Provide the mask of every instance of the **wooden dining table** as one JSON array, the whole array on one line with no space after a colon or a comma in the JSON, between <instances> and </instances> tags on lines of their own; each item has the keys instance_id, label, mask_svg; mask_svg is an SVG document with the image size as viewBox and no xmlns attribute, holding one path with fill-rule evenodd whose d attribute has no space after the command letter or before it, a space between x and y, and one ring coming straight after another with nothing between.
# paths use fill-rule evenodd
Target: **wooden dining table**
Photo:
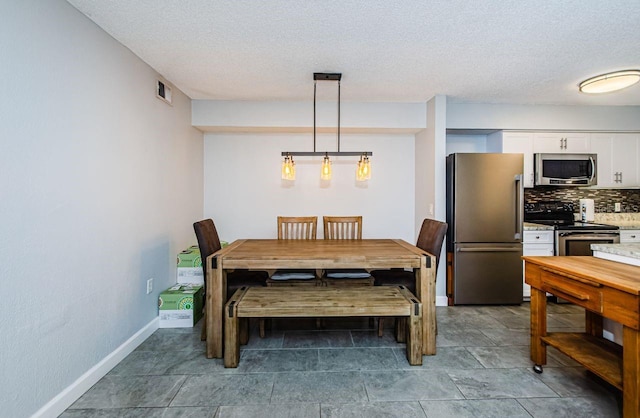
<instances>
[{"instance_id":1,"label":"wooden dining table","mask_svg":"<svg viewBox=\"0 0 640 418\"><path fill-rule=\"evenodd\" d=\"M361 268L369 270L399 268L405 268L414 270L416 284L416 295L423 305L423 355L434 355L436 351L435 282L436 278L435 265L435 256L403 240L397 239L318 240L241 239L234 242L208 257L206 261L207 276L205 315L206 313L206 358L223 358L223 310L226 299L227 273L237 269L262 270L289 269L342 269Z\"/></svg>"}]
</instances>

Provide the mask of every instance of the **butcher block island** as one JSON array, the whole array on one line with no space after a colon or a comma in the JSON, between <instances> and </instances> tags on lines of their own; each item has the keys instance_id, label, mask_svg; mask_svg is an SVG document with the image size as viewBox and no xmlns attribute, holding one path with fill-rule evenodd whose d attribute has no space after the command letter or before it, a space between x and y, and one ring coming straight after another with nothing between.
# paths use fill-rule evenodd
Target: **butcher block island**
<instances>
[{"instance_id":1,"label":"butcher block island","mask_svg":"<svg viewBox=\"0 0 640 418\"><path fill-rule=\"evenodd\" d=\"M546 347L550 345L573 359L623 392L623 417L640 417L640 267L588 256L525 256L525 282L531 286L531 356L536 373L542 373L542 366L546 364ZM547 292L585 308L585 333L547 333L546 296ZM603 316L623 324L623 347L602 338L602 328Z\"/></svg>"}]
</instances>

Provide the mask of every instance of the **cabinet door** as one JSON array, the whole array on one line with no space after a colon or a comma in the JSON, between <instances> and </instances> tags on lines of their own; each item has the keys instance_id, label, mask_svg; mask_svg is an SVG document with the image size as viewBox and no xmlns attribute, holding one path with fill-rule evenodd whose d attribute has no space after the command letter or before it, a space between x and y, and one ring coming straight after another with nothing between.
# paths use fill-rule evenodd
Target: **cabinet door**
<instances>
[{"instance_id":1,"label":"cabinet door","mask_svg":"<svg viewBox=\"0 0 640 418\"><path fill-rule=\"evenodd\" d=\"M640 135L636 134L629 134L622 133L618 134L614 134L612 144L612 166L614 174L618 181L616 187L633 187L638 186L638 157L639 141ZM617 177L614 173L618 173Z\"/></svg>"},{"instance_id":2,"label":"cabinet door","mask_svg":"<svg viewBox=\"0 0 640 418\"><path fill-rule=\"evenodd\" d=\"M592 152L597 153L598 181L597 187L634 187L640 185L638 167L638 154L640 151L640 135L623 133L619 134L612 133L610 134L593 134L591 144Z\"/></svg>"},{"instance_id":3,"label":"cabinet door","mask_svg":"<svg viewBox=\"0 0 640 418\"><path fill-rule=\"evenodd\" d=\"M504 131L487 137L487 152L514 153L519 153L523 154L523 186L530 188L534 186L533 155L533 142L534 134L530 132L508 132Z\"/></svg>"},{"instance_id":4,"label":"cabinet door","mask_svg":"<svg viewBox=\"0 0 640 418\"><path fill-rule=\"evenodd\" d=\"M617 175L614 174L613 163L613 141L612 134L592 134L591 148L593 153L597 154L597 187L607 188L618 187L617 179Z\"/></svg>"},{"instance_id":5,"label":"cabinet door","mask_svg":"<svg viewBox=\"0 0 640 418\"><path fill-rule=\"evenodd\" d=\"M591 139L590 134L586 133L536 133L534 140L534 153L588 153L591 149L590 145Z\"/></svg>"}]
</instances>

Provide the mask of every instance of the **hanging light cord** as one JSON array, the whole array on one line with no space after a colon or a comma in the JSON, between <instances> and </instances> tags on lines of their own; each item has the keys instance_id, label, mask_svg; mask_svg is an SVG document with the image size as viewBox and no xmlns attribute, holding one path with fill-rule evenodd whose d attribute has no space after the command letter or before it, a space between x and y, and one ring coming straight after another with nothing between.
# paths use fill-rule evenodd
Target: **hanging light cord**
<instances>
[{"instance_id":1,"label":"hanging light cord","mask_svg":"<svg viewBox=\"0 0 640 418\"><path fill-rule=\"evenodd\" d=\"M317 84L317 80L314 80L314 90L313 111L313 152L316 152L316 96Z\"/></svg>"}]
</instances>

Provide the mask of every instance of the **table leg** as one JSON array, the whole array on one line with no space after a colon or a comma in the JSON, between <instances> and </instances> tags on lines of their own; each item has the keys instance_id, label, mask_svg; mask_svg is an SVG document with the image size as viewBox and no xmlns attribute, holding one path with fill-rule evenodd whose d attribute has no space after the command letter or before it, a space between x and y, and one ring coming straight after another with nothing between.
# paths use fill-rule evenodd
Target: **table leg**
<instances>
[{"instance_id":1,"label":"table leg","mask_svg":"<svg viewBox=\"0 0 640 418\"><path fill-rule=\"evenodd\" d=\"M542 342L541 337L546 335L546 322L547 318L546 313L546 292L531 287L531 294L530 304L531 314L531 331L530 329L531 337L531 359L536 365L541 366L546 364L546 345Z\"/></svg>"},{"instance_id":2,"label":"table leg","mask_svg":"<svg viewBox=\"0 0 640 418\"><path fill-rule=\"evenodd\" d=\"M640 388L640 332L631 328L625 326L623 329L623 418L640 417L640 397L638 396Z\"/></svg>"},{"instance_id":3,"label":"table leg","mask_svg":"<svg viewBox=\"0 0 640 418\"><path fill-rule=\"evenodd\" d=\"M423 308L423 330L422 334L423 340L423 353L426 355L436 355L436 323L435 300L435 283L436 279L435 270L435 256L423 256L421 259L421 267L416 270L416 289ZM430 257L430 266L428 269L426 263L427 257Z\"/></svg>"},{"instance_id":4,"label":"table leg","mask_svg":"<svg viewBox=\"0 0 640 418\"><path fill-rule=\"evenodd\" d=\"M585 332L592 335L596 337L602 337L603 327L603 317L596 313L586 310L585 311Z\"/></svg>"},{"instance_id":5,"label":"table leg","mask_svg":"<svg viewBox=\"0 0 640 418\"><path fill-rule=\"evenodd\" d=\"M207 261L208 265L207 284L207 297L206 310L207 320L206 325L207 329L206 350L206 354L207 358L223 358L223 325L224 293L226 286L225 273L221 264L221 260L218 260L216 269L211 268L211 262Z\"/></svg>"}]
</instances>

